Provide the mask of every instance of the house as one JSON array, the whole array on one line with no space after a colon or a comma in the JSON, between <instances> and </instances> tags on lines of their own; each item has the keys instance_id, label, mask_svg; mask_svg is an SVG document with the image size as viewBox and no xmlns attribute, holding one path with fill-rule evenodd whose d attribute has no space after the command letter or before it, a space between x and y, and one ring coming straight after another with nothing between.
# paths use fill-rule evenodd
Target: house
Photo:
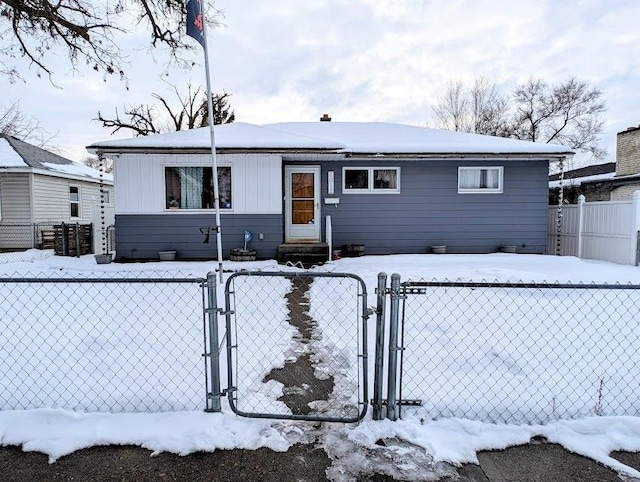
<instances>
[{"instance_id":1,"label":"house","mask_svg":"<svg viewBox=\"0 0 640 482\"><path fill-rule=\"evenodd\" d=\"M8 251L39 247L49 247L43 238L43 232L50 233L63 223L87 225L93 222L95 228L99 228L100 218L98 211L100 207L102 186L105 206L113 205L113 177L108 174L101 175L99 171L30 144L8 135L0 135L0 251ZM99 241L93 234L94 250Z\"/></svg>"},{"instance_id":2,"label":"house","mask_svg":"<svg viewBox=\"0 0 640 482\"><path fill-rule=\"evenodd\" d=\"M544 253L547 246L548 163L573 154L566 147L404 125L373 122L320 122L255 125L238 122L215 127L223 248L225 258L231 248L242 247L244 230L254 233L250 245L261 258L273 258L287 245L328 241L337 247L347 244L363 245L367 254L428 253L431 245L446 245L448 253L483 253L496 251L501 245L515 245L521 253ZM123 259L157 259L159 250L175 250L181 259L215 258L215 226L209 129L203 128L136 138L97 142L87 147L89 151L115 160L117 258Z\"/></svg>"},{"instance_id":3,"label":"house","mask_svg":"<svg viewBox=\"0 0 640 482\"><path fill-rule=\"evenodd\" d=\"M629 200L635 191L640 190L640 126L628 128L624 131L618 133L616 137L616 162L589 166L563 173L562 183L560 179L560 174L555 174L549 177L549 204L558 204L558 189L562 184L564 203L577 204L579 195L584 195L587 202L594 201L614 201Z\"/></svg>"},{"instance_id":4,"label":"house","mask_svg":"<svg viewBox=\"0 0 640 482\"><path fill-rule=\"evenodd\" d=\"M566 204L576 204L580 195L584 195L587 201L607 201L611 199L611 188L610 181L614 179L616 171L616 162L608 162L606 163L591 165L567 171L563 173L554 173L549 176L549 205L557 205L559 196L559 187L562 186L563 190L563 202Z\"/></svg>"}]
</instances>

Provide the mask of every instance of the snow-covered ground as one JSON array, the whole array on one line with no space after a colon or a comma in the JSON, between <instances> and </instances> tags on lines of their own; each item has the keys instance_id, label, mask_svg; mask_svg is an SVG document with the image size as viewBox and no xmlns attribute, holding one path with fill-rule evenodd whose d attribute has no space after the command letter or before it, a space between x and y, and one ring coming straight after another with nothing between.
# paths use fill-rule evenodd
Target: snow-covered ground
<instances>
[{"instance_id":1,"label":"snow-covered ground","mask_svg":"<svg viewBox=\"0 0 640 482\"><path fill-rule=\"evenodd\" d=\"M309 441L318 437L334 461L329 475L336 479L372 466L379 472L417 478L424 477L425 470L439 471L439 462L459 463L477 462L476 451L488 449L499 449L528 442L533 435L541 435L575 452L592 458L624 474L640 478L640 473L608 457L612 450L640 451L640 417L589 417L531 425L491 424L457 418L449 418L433 421L417 413L408 413L402 421L372 421L370 413L359 425L325 424L321 430L304 423L237 418L224 402L222 414L207 414L199 410L152 413L87 413L58 409L8 410L0 412L0 439L4 445L22 445L25 450L45 452L51 461L79 449L96 445L119 444L135 444L157 452L166 451L185 454L201 450L268 447L283 452L293 443ZM378 272L399 273L403 280L445 280L517 282L627 283L640 284L640 268L580 260L576 258L502 254L484 255L417 255L351 258L329 263L318 270L352 273L361 277L366 283L370 306L374 306ZM62 258L35 251L25 253L19 262L14 255L0 255L0 277L16 276L95 277L159 276L202 277L217 267L216 263L189 263L181 262L96 265L92 256L77 258ZM225 270L249 269L282 270L273 260L253 263L224 263ZM381 439L391 441L383 447L375 443Z\"/></svg>"}]
</instances>

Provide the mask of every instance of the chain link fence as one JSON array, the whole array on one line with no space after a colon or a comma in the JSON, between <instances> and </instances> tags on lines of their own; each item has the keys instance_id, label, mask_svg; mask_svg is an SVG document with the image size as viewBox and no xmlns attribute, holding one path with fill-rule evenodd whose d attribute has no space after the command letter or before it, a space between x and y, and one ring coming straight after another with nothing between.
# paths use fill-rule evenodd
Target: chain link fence
<instances>
[{"instance_id":1,"label":"chain link fence","mask_svg":"<svg viewBox=\"0 0 640 482\"><path fill-rule=\"evenodd\" d=\"M205 403L205 366L203 360L203 279L123 278L61 279L51 278L5 277L0 280L0 310L3 328L0 332L0 410L25 409L52 407L81 411L120 412L153 412L203 409Z\"/></svg>"},{"instance_id":2,"label":"chain link fence","mask_svg":"<svg viewBox=\"0 0 640 482\"><path fill-rule=\"evenodd\" d=\"M227 334L229 399L232 409L241 416L332 421L358 421L366 412L367 405L366 320L366 288L362 280L355 275L331 273L240 272L231 276L226 285L227 306L230 310L227 316Z\"/></svg>"},{"instance_id":3,"label":"chain link fence","mask_svg":"<svg viewBox=\"0 0 640 482\"><path fill-rule=\"evenodd\" d=\"M400 416L416 415L427 418L459 417L490 422L535 423L593 415L640 415L640 286L413 282L406 282L401 285L395 297L399 303L399 382L396 402Z\"/></svg>"},{"instance_id":4,"label":"chain link fence","mask_svg":"<svg viewBox=\"0 0 640 482\"><path fill-rule=\"evenodd\" d=\"M375 368L373 390L374 419L408 417L431 419L455 417L502 423L536 423L593 415L640 415L640 286L414 282L401 283L398 275L393 276L388 290L384 273L378 278L378 309L368 309L365 283L355 275L336 273L242 271L229 276L222 300L217 300L215 274L206 279L124 274L120 277L62 278L23 275L0 278L0 410L55 407L81 411L138 412L220 409L220 396L226 396L231 409L241 416L349 422L361 419L367 411L369 370ZM368 364L367 319L377 312L376 355ZM227 388L221 390L219 372L227 375Z\"/></svg>"},{"instance_id":5,"label":"chain link fence","mask_svg":"<svg viewBox=\"0 0 640 482\"><path fill-rule=\"evenodd\" d=\"M0 224L0 253L17 251L34 248L38 248L38 228L36 224L28 224L8 223L4 222Z\"/></svg>"},{"instance_id":6,"label":"chain link fence","mask_svg":"<svg viewBox=\"0 0 640 482\"><path fill-rule=\"evenodd\" d=\"M0 262L18 262L24 259L21 252L29 249L52 250L58 255L69 256L79 256L93 252L93 241L92 224L70 223L55 221L36 223L0 223L0 251L3 255ZM111 252L114 248L113 231L111 226L106 229L106 246Z\"/></svg>"}]
</instances>

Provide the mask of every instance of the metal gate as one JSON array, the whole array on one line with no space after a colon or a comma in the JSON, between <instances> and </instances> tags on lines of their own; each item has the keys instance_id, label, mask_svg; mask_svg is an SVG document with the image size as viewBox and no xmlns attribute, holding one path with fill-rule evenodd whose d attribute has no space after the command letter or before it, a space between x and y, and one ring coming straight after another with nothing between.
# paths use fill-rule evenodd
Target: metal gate
<instances>
[{"instance_id":1,"label":"metal gate","mask_svg":"<svg viewBox=\"0 0 640 482\"><path fill-rule=\"evenodd\" d=\"M367 409L367 321L368 317L366 285L357 275L336 273L239 272L230 276L225 287L226 342L228 387L226 391L231 408L238 415L250 417L300 420L354 422L363 418Z\"/></svg>"}]
</instances>

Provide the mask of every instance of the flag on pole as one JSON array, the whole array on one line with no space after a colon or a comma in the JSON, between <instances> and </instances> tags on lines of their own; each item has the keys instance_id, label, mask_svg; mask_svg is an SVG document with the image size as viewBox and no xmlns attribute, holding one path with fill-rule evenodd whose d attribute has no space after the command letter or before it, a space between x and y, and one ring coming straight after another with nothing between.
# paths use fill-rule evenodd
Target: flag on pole
<instances>
[{"instance_id":1,"label":"flag on pole","mask_svg":"<svg viewBox=\"0 0 640 482\"><path fill-rule=\"evenodd\" d=\"M187 18L187 34L198 41L204 49L205 44L203 24L202 4L202 0L186 0Z\"/></svg>"},{"instance_id":2,"label":"flag on pole","mask_svg":"<svg viewBox=\"0 0 640 482\"><path fill-rule=\"evenodd\" d=\"M210 73L203 10L203 4L204 0L186 0L185 6L187 11L187 35L192 37L200 43L203 48L207 91L207 100L209 127L211 142L212 173L218 173L216 156L213 109L211 91ZM218 180L218 176L213 175L213 179L216 228L216 238L219 278L221 284L223 281L223 274L222 261L223 257L222 244L222 231L220 209L220 201Z\"/></svg>"}]
</instances>

